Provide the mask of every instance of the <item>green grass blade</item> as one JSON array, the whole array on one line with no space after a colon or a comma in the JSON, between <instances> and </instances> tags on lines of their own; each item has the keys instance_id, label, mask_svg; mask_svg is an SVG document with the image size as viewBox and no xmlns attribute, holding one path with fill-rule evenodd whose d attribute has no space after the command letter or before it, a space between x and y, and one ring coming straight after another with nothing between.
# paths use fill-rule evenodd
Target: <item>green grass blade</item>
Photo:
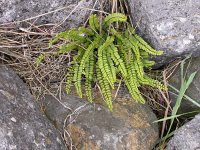
<instances>
[{"instance_id":1,"label":"green grass blade","mask_svg":"<svg viewBox=\"0 0 200 150\"><path fill-rule=\"evenodd\" d=\"M167 120L176 118L182 116L194 113L199 113L200 111L200 110L198 111L194 111L180 114L172 116L166 117L162 119L157 120L152 123L155 123L165 121Z\"/></svg>"},{"instance_id":2,"label":"green grass blade","mask_svg":"<svg viewBox=\"0 0 200 150\"><path fill-rule=\"evenodd\" d=\"M190 76L188 80L189 81L184 81L182 85L181 86L180 90L175 106L173 107L172 114L171 116L175 116L176 115L181 104L181 102L184 96L186 91L193 80L196 74L196 72L193 72ZM171 119L170 125L168 130L167 135L170 133L175 117Z\"/></svg>"},{"instance_id":3,"label":"green grass blade","mask_svg":"<svg viewBox=\"0 0 200 150\"><path fill-rule=\"evenodd\" d=\"M198 103L194 100L188 96L186 95L183 96L187 99L185 100L188 100L189 101L198 107L200 107L200 104ZM175 86L169 85L168 86L178 93L179 93L179 90L174 87Z\"/></svg>"}]
</instances>

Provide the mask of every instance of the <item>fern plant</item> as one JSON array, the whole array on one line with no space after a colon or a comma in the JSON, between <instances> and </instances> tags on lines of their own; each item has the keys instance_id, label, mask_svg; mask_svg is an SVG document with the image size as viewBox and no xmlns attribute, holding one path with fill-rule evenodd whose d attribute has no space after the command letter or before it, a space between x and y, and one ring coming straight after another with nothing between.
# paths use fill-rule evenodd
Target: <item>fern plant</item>
<instances>
[{"instance_id":1,"label":"fern plant","mask_svg":"<svg viewBox=\"0 0 200 150\"><path fill-rule=\"evenodd\" d=\"M140 36L136 34L134 29L127 23L127 17L123 14L119 13L115 13L109 15L105 17L103 21L100 22L95 14L91 15L89 19L89 23L88 27L81 27L77 29L73 29L63 32L59 33L55 38L51 40L50 45L54 44L56 42L60 39L64 39L66 43L60 46L60 48L57 54L66 53L73 51L77 51L77 54L73 58L71 65L68 69L67 78L66 88L66 92L69 93L70 91L70 87L74 85L78 94L81 98L83 96L82 87L82 78L86 79L84 83L86 96L90 102L93 102L92 89L91 82L98 82L108 108L112 111L113 107L112 102L111 89L114 89L114 85L117 81L117 77L121 76L134 100L135 100L141 103L146 103L138 88L143 85L147 85L161 89L166 89L166 87L158 81L151 78L146 75L143 68L149 68L156 63L148 60L150 54L153 55L159 55L163 54L163 51L157 51L147 44ZM115 23L123 23L127 28L115 28Z\"/></svg>"}]
</instances>

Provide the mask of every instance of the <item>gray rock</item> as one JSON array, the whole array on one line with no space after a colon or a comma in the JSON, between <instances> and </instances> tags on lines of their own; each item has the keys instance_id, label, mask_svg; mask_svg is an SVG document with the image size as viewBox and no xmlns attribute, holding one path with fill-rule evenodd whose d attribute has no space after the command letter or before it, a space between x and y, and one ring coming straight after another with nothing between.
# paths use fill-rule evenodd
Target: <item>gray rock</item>
<instances>
[{"instance_id":1,"label":"gray rock","mask_svg":"<svg viewBox=\"0 0 200 150\"><path fill-rule=\"evenodd\" d=\"M191 53L195 56L200 56L200 13L199 15L200 8L200 0L128 0L130 8L132 19L133 24L135 25L137 24L139 34L147 40L154 48L165 51L164 57L158 57L154 59L157 60L158 66L167 63L175 58L179 56L182 57L187 54Z\"/></svg>"},{"instance_id":2,"label":"gray rock","mask_svg":"<svg viewBox=\"0 0 200 150\"><path fill-rule=\"evenodd\" d=\"M200 150L200 114L199 114L195 116L196 117L184 125L176 131L175 132L174 136L169 142L167 146L167 150Z\"/></svg>"},{"instance_id":3,"label":"gray rock","mask_svg":"<svg viewBox=\"0 0 200 150\"><path fill-rule=\"evenodd\" d=\"M48 119L44 117L40 111L39 107L37 107L37 104L33 97L30 93L27 86L23 82L12 70L4 66L0 66L0 150L62 150L66 149L59 134L51 124Z\"/></svg>"},{"instance_id":4,"label":"gray rock","mask_svg":"<svg viewBox=\"0 0 200 150\"><path fill-rule=\"evenodd\" d=\"M190 59L188 59L185 63L183 69L184 67L184 74L186 74L185 78L188 79L191 74L196 71L198 71L197 72L194 79L187 90L185 94L194 100L200 105L200 67L200 58L198 57ZM179 109L179 113L182 113L200 110L200 107L199 107L188 100L184 98L182 99L181 105ZM180 65L179 65L172 76L171 76L169 80L169 84L170 84L176 88L176 89L180 90L181 84L181 72ZM173 107L175 105L178 95L177 95L178 93L173 90L170 90L170 96L172 103Z\"/></svg>"},{"instance_id":5,"label":"gray rock","mask_svg":"<svg viewBox=\"0 0 200 150\"><path fill-rule=\"evenodd\" d=\"M88 8L92 8L93 4L93 0L81 0L83 1L77 0L27 0L29 1L23 0L1 0L0 3L0 24L2 23L6 23L15 21L19 21L33 17L47 13L52 11L56 11L55 12L36 18L32 19L31 21L35 24L39 24L50 23L59 24L64 23L61 25L65 28L67 23L69 28L78 26L81 23L83 23L89 13L89 11L85 9ZM65 9L60 9L63 8L66 7ZM74 12L71 14L69 13ZM70 17L67 16L70 15Z\"/></svg>"},{"instance_id":6,"label":"gray rock","mask_svg":"<svg viewBox=\"0 0 200 150\"><path fill-rule=\"evenodd\" d=\"M74 146L78 149L105 150L122 150L126 149L131 150L148 150L152 148L158 138L158 128L157 124L151 123L156 120L156 117L148 106L146 105L139 104L123 96L117 98L114 103L114 109L112 113L109 110L103 106L99 104L91 104L86 101L82 99L77 98L74 96L66 95L63 91L60 101L63 105L62 105L55 99L51 96L47 96L45 99L46 106L45 110L46 114L49 118L56 126L62 130L64 126L67 131L66 137L69 134ZM102 101L101 95L99 93L95 92L96 95L95 100L97 102ZM66 107L69 107L73 110L71 111L65 108ZM64 122L66 122L65 126Z\"/></svg>"}]
</instances>

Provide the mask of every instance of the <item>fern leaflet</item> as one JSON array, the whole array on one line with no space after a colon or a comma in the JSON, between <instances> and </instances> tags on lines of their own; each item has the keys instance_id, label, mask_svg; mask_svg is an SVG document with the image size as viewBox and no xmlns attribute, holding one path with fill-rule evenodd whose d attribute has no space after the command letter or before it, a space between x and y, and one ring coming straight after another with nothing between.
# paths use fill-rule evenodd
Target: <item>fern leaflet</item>
<instances>
[{"instance_id":1,"label":"fern leaflet","mask_svg":"<svg viewBox=\"0 0 200 150\"><path fill-rule=\"evenodd\" d=\"M104 28L105 28L110 25L114 22L126 22L127 21L127 17L123 14L119 13L112 13L114 14L110 14L104 19L103 24Z\"/></svg>"},{"instance_id":2,"label":"fern leaflet","mask_svg":"<svg viewBox=\"0 0 200 150\"><path fill-rule=\"evenodd\" d=\"M99 23L98 19L97 18L96 14L92 14L89 19L89 24L91 28L91 29L97 32L98 31L100 26Z\"/></svg>"}]
</instances>

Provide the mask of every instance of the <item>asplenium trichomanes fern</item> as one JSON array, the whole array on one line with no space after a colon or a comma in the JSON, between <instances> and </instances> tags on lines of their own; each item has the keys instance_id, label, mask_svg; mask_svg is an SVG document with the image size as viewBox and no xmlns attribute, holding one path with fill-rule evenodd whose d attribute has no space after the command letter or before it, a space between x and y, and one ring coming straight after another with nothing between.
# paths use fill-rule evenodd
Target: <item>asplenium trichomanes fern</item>
<instances>
[{"instance_id":1,"label":"asplenium trichomanes fern","mask_svg":"<svg viewBox=\"0 0 200 150\"><path fill-rule=\"evenodd\" d=\"M98 19L96 15L94 14L90 16L89 23L88 27L81 27L77 29L73 29L63 32L59 33L50 43L51 45L60 39L66 40L66 44L64 44L59 48L58 54L63 53L67 53L73 51L73 50L78 51L76 56L74 56L73 60L70 67L68 69L66 90L69 94L71 85L74 84L78 95L82 98L82 86L81 84L82 78L85 78L85 92L88 99L91 103L93 100L92 91L92 87L91 85L94 81L99 83L102 92L106 103L111 112L113 108L112 102L111 89L113 89L119 75L122 77L128 89L134 100L139 101L137 102L146 103L138 88L142 85L149 85L161 89L166 89L164 85L159 82L159 81L152 79L145 74L144 68L148 68L154 65L155 61L148 61L149 54L154 55L160 55L164 52L160 51L157 51L151 47L139 36L135 33L133 28L128 25L127 21L127 17L123 14L118 13L114 13L109 15L105 17L101 24L100 24ZM115 28L114 22L123 23L126 25L126 29Z\"/></svg>"}]
</instances>

